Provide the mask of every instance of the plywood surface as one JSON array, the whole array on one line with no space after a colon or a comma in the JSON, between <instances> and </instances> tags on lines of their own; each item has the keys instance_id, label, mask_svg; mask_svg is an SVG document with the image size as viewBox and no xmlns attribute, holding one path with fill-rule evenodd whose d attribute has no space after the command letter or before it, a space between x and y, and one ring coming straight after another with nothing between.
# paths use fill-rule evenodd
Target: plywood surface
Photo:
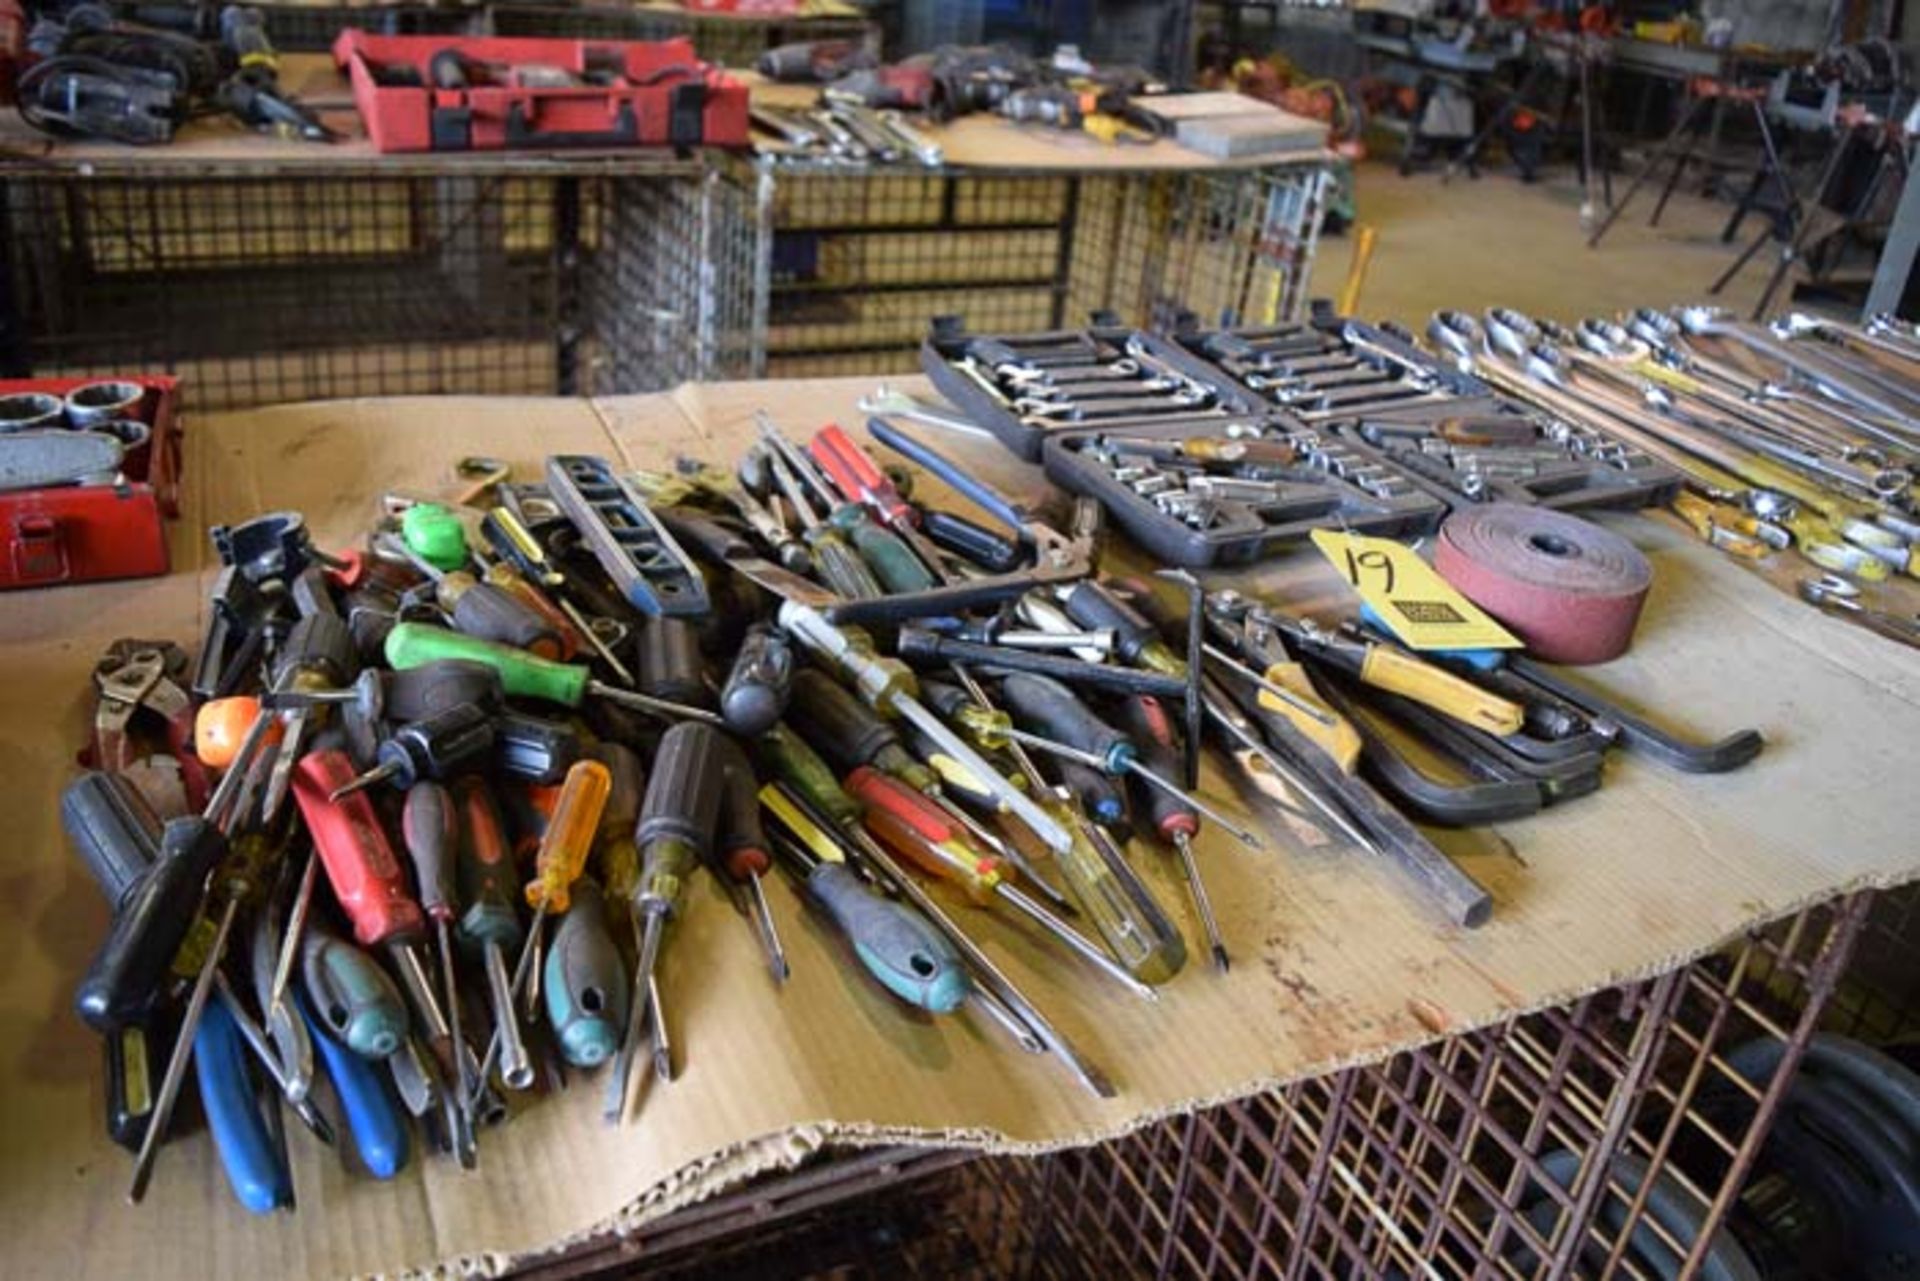
<instances>
[{"instance_id":1,"label":"plywood surface","mask_svg":"<svg viewBox=\"0 0 1920 1281\"><path fill-rule=\"evenodd\" d=\"M176 533L177 572L167 579L0 597L0 782L14 834L4 865L15 926L0 938L0 1217L11 1275L48 1277L330 1275L421 1267L460 1256L491 1262L576 1239L838 1139L917 1140L1014 1149L1086 1141L1177 1111L1357 1061L1670 966L1755 923L1848 887L1904 881L1920 870L1911 770L1920 717L1920 656L1817 615L1662 524L1636 517L1609 522L1653 557L1657 586L1632 655L1594 674L1613 690L1707 734L1756 724L1770 744L1754 767L1722 778L1684 778L1618 755L1600 794L1538 818L1442 841L1497 897L1492 924L1470 933L1439 924L1393 872L1342 846L1304 850L1215 771L1207 790L1270 834L1265 853L1206 836L1198 850L1237 962L1225 978L1194 965L1149 1006L1035 947L1016 929L970 916L986 946L1121 1088L1119 1099L1096 1101L1050 1060L1022 1055L990 1028L911 1018L837 954L838 942L779 884L771 896L796 972L783 992L768 983L749 931L712 884L697 883L660 972L687 1069L675 1084L650 1088L637 1122L619 1131L601 1125L595 1081L533 1105L484 1140L477 1174L434 1158L385 1187L353 1174L296 1128L290 1135L300 1213L253 1221L229 1201L203 1135L168 1146L146 1206L122 1204L127 1159L98 1132L98 1046L66 1008L105 914L59 833L54 799L86 730L88 666L105 643L124 634L194 641L207 560L202 526L281 506L304 509L323 542L344 543L366 524L382 486L434 490L456 454L495 453L532 472L549 451L605 451L644 467L681 455L731 459L763 405L795 429L860 421L853 402L872 380L713 386L604 402L423 399L324 403L208 418L190 424L189 518ZM1163 856L1141 847L1135 859L1192 936L1195 924ZM1328 581L1311 560L1297 559L1266 575L1298 596L1328 597ZM988 451L978 466L1013 488L1039 493L1038 473Z\"/></svg>"}]
</instances>

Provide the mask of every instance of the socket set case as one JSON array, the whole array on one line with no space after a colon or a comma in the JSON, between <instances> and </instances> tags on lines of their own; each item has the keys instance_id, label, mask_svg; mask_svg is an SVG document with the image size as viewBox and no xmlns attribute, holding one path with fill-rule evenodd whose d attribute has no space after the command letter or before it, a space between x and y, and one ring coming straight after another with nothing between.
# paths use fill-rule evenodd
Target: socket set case
<instances>
[{"instance_id":1,"label":"socket set case","mask_svg":"<svg viewBox=\"0 0 1920 1281\"><path fill-rule=\"evenodd\" d=\"M351 80L356 107L377 150L391 152L699 145L743 147L750 143L746 85L698 59L689 37L654 42L376 35L351 28L341 33L331 49L336 64ZM514 74L521 68L536 68L568 83L536 83Z\"/></svg>"},{"instance_id":2,"label":"socket set case","mask_svg":"<svg viewBox=\"0 0 1920 1281\"><path fill-rule=\"evenodd\" d=\"M165 522L178 516L183 432L178 410L178 379L165 376L125 376L105 380L94 378L0 380L0 397L40 392L60 398L81 387L106 382L135 384L144 390L139 403L124 416L147 427L145 442L129 443L113 483L64 485L0 492L0 534L5 540L5 556L0 561L0 589L18 589L100 580L156 576L167 572L170 564Z\"/></svg>"},{"instance_id":3,"label":"socket set case","mask_svg":"<svg viewBox=\"0 0 1920 1281\"><path fill-rule=\"evenodd\" d=\"M1680 474L1644 452L1579 425L1560 422L1515 403L1421 349L1400 332L1353 322L1319 309L1310 324L1277 328L1212 330L1184 324L1176 335L1183 348L1215 365L1254 395L1311 423L1373 462L1390 464L1450 507L1493 501L1514 502L1562 510L1631 509L1665 503L1680 490Z\"/></svg>"},{"instance_id":4,"label":"socket set case","mask_svg":"<svg viewBox=\"0 0 1920 1281\"><path fill-rule=\"evenodd\" d=\"M1109 313L1096 313L1087 328L1011 336L968 334L958 317L937 317L921 350L921 366L940 393L1024 460L1039 462L1045 440L1059 434L1154 425L1176 416L1189 425L1189 435L1223 431L1229 423L1260 423L1264 418L1260 398L1165 337L1131 329Z\"/></svg>"},{"instance_id":5,"label":"socket set case","mask_svg":"<svg viewBox=\"0 0 1920 1281\"><path fill-rule=\"evenodd\" d=\"M1225 439L1291 445L1298 455L1292 464L1259 466L1257 476L1220 476L1201 466L1156 467L1165 487L1142 490L1156 476L1129 477L1129 451L1151 448L1148 442L1176 443L1211 434L1213 424L1174 422L1121 430L1065 432L1046 441L1042 459L1049 478L1072 492L1095 498L1133 539L1167 564L1193 568L1232 566L1251 562L1305 539L1316 528L1337 528L1384 536L1430 533L1448 511L1446 504L1404 475L1341 439L1294 424L1277 415L1241 425Z\"/></svg>"}]
</instances>

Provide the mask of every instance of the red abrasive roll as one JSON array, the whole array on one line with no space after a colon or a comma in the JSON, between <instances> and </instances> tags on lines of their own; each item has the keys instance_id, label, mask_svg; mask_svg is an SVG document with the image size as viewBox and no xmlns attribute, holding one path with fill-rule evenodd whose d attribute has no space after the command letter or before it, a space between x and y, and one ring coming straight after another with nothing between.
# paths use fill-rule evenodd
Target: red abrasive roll
<instances>
[{"instance_id":1,"label":"red abrasive roll","mask_svg":"<svg viewBox=\"0 0 1920 1281\"><path fill-rule=\"evenodd\" d=\"M1461 510L1447 519L1438 533L1435 568L1466 597L1515 633L1533 654L1546 661L1569 664L1600 663L1621 655L1627 648L1652 581L1652 569L1645 557L1624 538L1583 520L1555 511L1504 503Z\"/></svg>"}]
</instances>

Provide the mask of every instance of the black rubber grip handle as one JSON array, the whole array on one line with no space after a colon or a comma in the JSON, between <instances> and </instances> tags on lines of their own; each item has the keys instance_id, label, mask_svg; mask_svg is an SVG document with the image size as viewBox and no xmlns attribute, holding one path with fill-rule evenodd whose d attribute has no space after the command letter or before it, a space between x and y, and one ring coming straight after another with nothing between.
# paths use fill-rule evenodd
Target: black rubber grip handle
<instances>
[{"instance_id":1,"label":"black rubber grip handle","mask_svg":"<svg viewBox=\"0 0 1920 1281\"><path fill-rule=\"evenodd\" d=\"M922 511L921 528L927 539L942 550L965 558L996 574L1010 573L1021 564L1023 557L1021 544L991 529L953 513L925 507Z\"/></svg>"},{"instance_id":2,"label":"black rubber grip handle","mask_svg":"<svg viewBox=\"0 0 1920 1281\"><path fill-rule=\"evenodd\" d=\"M172 962L193 921L210 875L227 854L227 841L217 828L198 816L174 819L165 826L158 857L149 871L135 882L120 903L108 932L76 992L75 1006L82 1019L97 1030L107 1033L139 1018L149 1009L171 971Z\"/></svg>"},{"instance_id":3,"label":"black rubber grip handle","mask_svg":"<svg viewBox=\"0 0 1920 1281\"><path fill-rule=\"evenodd\" d=\"M498 770L506 776L542 785L560 783L569 769L580 760L584 749L580 734L571 724L517 713L500 713L493 718L493 759ZM637 795L632 805L637 808Z\"/></svg>"},{"instance_id":4,"label":"black rubber grip handle","mask_svg":"<svg viewBox=\"0 0 1920 1281\"><path fill-rule=\"evenodd\" d=\"M275 666L275 682L284 682L294 671L312 671L336 687L344 688L352 682L360 670L359 652L347 623L336 614L316 613L301 617L290 631Z\"/></svg>"},{"instance_id":5,"label":"black rubber grip handle","mask_svg":"<svg viewBox=\"0 0 1920 1281\"><path fill-rule=\"evenodd\" d=\"M705 856L709 850L726 787L729 764L728 741L717 729L699 722L681 722L662 736L648 784L635 839L643 849L655 840L677 838Z\"/></svg>"},{"instance_id":6,"label":"black rubber grip handle","mask_svg":"<svg viewBox=\"0 0 1920 1281\"><path fill-rule=\"evenodd\" d=\"M466 587L453 602L450 617L454 629L466 634L521 649L541 647L557 651L558 636L546 619L523 601L494 584L479 582Z\"/></svg>"},{"instance_id":7,"label":"black rubber grip handle","mask_svg":"<svg viewBox=\"0 0 1920 1281\"><path fill-rule=\"evenodd\" d=\"M821 671L807 668L796 673L792 685L791 705L794 713L790 721L838 772L844 774L860 766L871 764L887 746L899 747L898 735L853 694Z\"/></svg>"},{"instance_id":8,"label":"black rubber grip handle","mask_svg":"<svg viewBox=\"0 0 1920 1281\"><path fill-rule=\"evenodd\" d=\"M382 673L382 705L376 710L381 718L403 723L421 720L453 706L473 704L487 711L497 710L504 698L499 672L489 665L466 659L441 659L412 668Z\"/></svg>"},{"instance_id":9,"label":"black rubber grip handle","mask_svg":"<svg viewBox=\"0 0 1920 1281\"><path fill-rule=\"evenodd\" d=\"M158 858L162 834L162 824L138 789L121 776L91 770L70 782L61 794L61 824L109 903L116 907Z\"/></svg>"},{"instance_id":10,"label":"black rubber grip handle","mask_svg":"<svg viewBox=\"0 0 1920 1281\"><path fill-rule=\"evenodd\" d=\"M1015 718L1040 734L1071 747L1109 759L1119 747L1123 752L1130 746L1126 737L1096 716L1066 685L1047 677L1014 672L1004 679L1001 686L1002 698Z\"/></svg>"},{"instance_id":11,"label":"black rubber grip handle","mask_svg":"<svg viewBox=\"0 0 1920 1281\"><path fill-rule=\"evenodd\" d=\"M709 707L713 701L704 679L696 625L688 619L675 616L653 616L643 618L638 625L638 681L641 692L654 697L694 706Z\"/></svg>"},{"instance_id":12,"label":"black rubber grip handle","mask_svg":"<svg viewBox=\"0 0 1920 1281\"><path fill-rule=\"evenodd\" d=\"M1183 774L1182 758L1176 746L1178 733L1172 713L1164 703L1149 697L1121 699L1116 716L1118 726L1134 744L1144 766L1163 777L1177 779ZM1158 834L1168 839L1183 832L1190 837L1198 832L1199 816L1192 807L1167 790L1142 783L1136 778L1135 799L1144 802L1148 820Z\"/></svg>"},{"instance_id":13,"label":"black rubber grip handle","mask_svg":"<svg viewBox=\"0 0 1920 1281\"><path fill-rule=\"evenodd\" d=\"M745 738L754 738L770 729L784 713L790 697L795 665L794 652L782 633L762 622L749 627L720 696L720 711L730 731Z\"/></svg>"},{"instance_id":14,"label":"black rubber grip handle","mask_svg":"<svg viewBox=\"0 0 1920 1281\"><path fill-rule=\"evenodd\" d=\"M723 801L716 834L716 851L729 874L737 879L743 874L760 875L769 869L771 860L770 847L762 824L757 781L747 755L737 742L722 737L723 755L726 762Z\"/></svg>"},{"instance_id":15,"label":"black rubber grip handle","mask_svg":"<svg viewBox=\"0 0 1920 1281\"><path fill-rule=\"evenodd\" d=\"M637 825L643 793L646 787L646 772L639 754L625 744L603 740L585 751L608 769L612 783L602 814L601 827L603 832L625 832Z\"/></svg>"}]
</instances>

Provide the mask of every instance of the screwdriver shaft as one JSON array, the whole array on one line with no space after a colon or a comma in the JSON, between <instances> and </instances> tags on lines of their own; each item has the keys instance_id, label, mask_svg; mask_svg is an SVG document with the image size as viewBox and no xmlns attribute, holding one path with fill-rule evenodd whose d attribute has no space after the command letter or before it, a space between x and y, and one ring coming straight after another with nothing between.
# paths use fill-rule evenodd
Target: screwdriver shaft
<instances>
[{"instance_id":1,"label":"screwdriver shaft","mask_svg":"<svg viewBox=\"0 0 1920 1281\"><path fill-rule=\"evenodd\" d=\"M558 603L561 610L595 652L609 667L621 684L630 687L636 683L633 674L592 627L576 605L564 597L558 597Z\"/></svg>"},{"instance_id":2,"label":"screwdriver shaft","mask_svg":"<svg viewBox=\"0 0 1920 1281\"><path fill-rule=\"evenodd\" d=\"M483 963L499 1049L498 1057L502 1079L509 1089L526 1090L534 1083L534 1072L521 1034L512 996L511 981L502 949L498 943L488 942L484 946ZM479 1082L486 1080L483 1072Z\"/></svg>"},{"instance_id":3,"label":"screwdriver shaft","mask_svg":"<svg viewBox=\"0 0 1920 1281\"><path fill-rule=\"evenodd\" d=\"M1256 849L1265 848L1257 836L1196 795L1153 772L1137 761L1128 760L1125 768L1147 783L1176 797L1206 817L1243 844ZM1025 731L1011 729L1004 731L1011 741L1098 769L1106 770L1109 762L1098 754L1084 751Z\"/></svg>"},{"instance_id":4,"label":"screwdriver shaft","mask_svg":"<svg viewBox=\"0 0 1920 1281\"><path fill-rule=\"evenodd\" d=\"M1045 1053L1047 1046L1007 1005L985 987L976 985L969 994L968 1003L988 1016L1005 1030L1024 1051L1036 1054Z\"/></svg>"},{"instance_id":5,"label":"screwdriver shaft","mask_svg":"<svg viewBox=\"0 0 1920 1281\"><path fill-rule=\"evenodd\" d=\"M301 881L290 909L283 939L270 985L266 1012L269 1016L283 1005L285 990L290 980L293 963L298 953L319 870L319 858L310 850Z\"/></svg>"},{"instance_id":6,"label":"screwdriver shaft","mask_svg":"<svg viewBox=\"0 0 1920 1281\"><path fill-rule=\"evenodd\" d=\"M653 1043L653 1059L655 1070L661 1080L670 1081L674 1078L673 1051L668 1022L663 1015L664 1008L656 977L650 976L648 984L651 1035Z\"/></svg>"},{"instance_id":7,"label":"screwdriver shaft","mask_svg":"<svg viewBox=\"0 0 1920 1281\"><path fill-rule=\"evenodd\" d=\"M1336 716L1290 689L1271 680L1215 645L1208 643L1203 645L1203 653L1239 677L1253 684L1313 720L1327 727L1334 727L1339 723Z\"/></svg>"},{"instance_id":8,"label":"screwdriver shaft","mask_svg":"<svg viewBox=\"0 0 1920 1281\"><path fill-rule=\"evenodd\" d=\"M724 728L726 722L720 715L709 710L611 686L596 680L589 680L587 684L588 692L623 706L664 717L695 721Z\"/></svg>"},{"instance_id":9,"label":"screwdriver shaft","mask_svg":"<svg viewBox=\"0 0 1920 1281\"><path fill-rule=\"evenodd\" d=\"M784 983L790 976L790 966L776 926L760 875L748 875L748 879L756 932L766 954L771 974L776 983Z\"/></svg>"},{"instance_id":10,"label":"screwdriver shaft","mask_svg":"<svg viewBox=\"0 0 1920 1281\"><path fill-rule=\"evenodd\" d=\"M951 799L941 794L928 794L929 798L991 852L1011 863L1026 881L1032 885L1057 906L1071 910L1069 901L1063 893L1039 875L1031 860L1015 843L1005 840Z\"/></svg>"},{"instance_id":11,"label":"screwdriver shaft","mask_svg":"<svg viewBox=\"0 0 1920 1281\"><path fill-rule=\"evenodd\" d=\"M1324 797L1295 769L1251 730L1209 703L1208 712L1227 733L1259 759L1344 836L1359 847L1377 855L1385 855L1379 845L1358 828L1335 804Z\"/></svg>"},{"instance_id":12,"label":"screwdriver shaft","mask_svg":"<svg viewBox=\"0 0 1920 1281\"><path fill-rule=\"evenodd\" d=\"M1211 900L1200 873L1194 856L1190 837L1182 832L1174 834L1173 841L1182 863L1185 876L1208 939L1216 967L1224 973L1230 967L1230 960Z\"/></svg>"},{"instance_id":13,"label":"screwdriver shaft","mask_svg":"<svg viewBox=\"0 0 1920 1281\"><path fill-rule=\"evenodd\" d=\"M1048 911L1039 903L1016 887L1005 882L998 882L994 888L999 897L1106 976L1115 980L1139 997L1151 1001L1158 1001L1157 992L1124 969L1104 951Z\"/></svg>"},{"instance_id":14,"label":"screwdriver shaft","mask_svg":"<svg viewBox=\"0 0 1920 1281\"><path fill-rule=\"evenodd\" d=\"M137 1154L128 1192L129 1202L137 1204L142 1200L150 1182L159 1147L170 1122L193 1050L194 1035L202 1017L239 908L239 898L230 896L226 901L215 936L195 981L173 1050L169 1058L142 1143Z\"/></svg>"},{"instance_id":15,"label":"screwdriver shaft","mask_svg":"<svg viewBox=\"0 0 1920 1281\"><path fill-rule=\"evenodd\" d=\"M469 1079L471 1064L461 1028L459 996L447 917L441 916L435 919L442 982L450 1036L453 1045L457 1071L454 1078L457 1095L463 1108L469 1108L479 1089L479 1083Z\"/></svg>"},{"instance_id":16,"label":"screwdriver shaft","mask_svg":"<svg viewBox=\"0 0 1920 1281\"><path fill-rule=\"evenodd\" d=\"M633 1061L638 1052L642 1033L653 998L653 968L656 964L665 921L665 913L650 912L646 915L636 967L626 1028L608 1080L603 1114L608 1123L617 1124L624 1120L630 1087Z\"/></svg>"}]
</instances>

